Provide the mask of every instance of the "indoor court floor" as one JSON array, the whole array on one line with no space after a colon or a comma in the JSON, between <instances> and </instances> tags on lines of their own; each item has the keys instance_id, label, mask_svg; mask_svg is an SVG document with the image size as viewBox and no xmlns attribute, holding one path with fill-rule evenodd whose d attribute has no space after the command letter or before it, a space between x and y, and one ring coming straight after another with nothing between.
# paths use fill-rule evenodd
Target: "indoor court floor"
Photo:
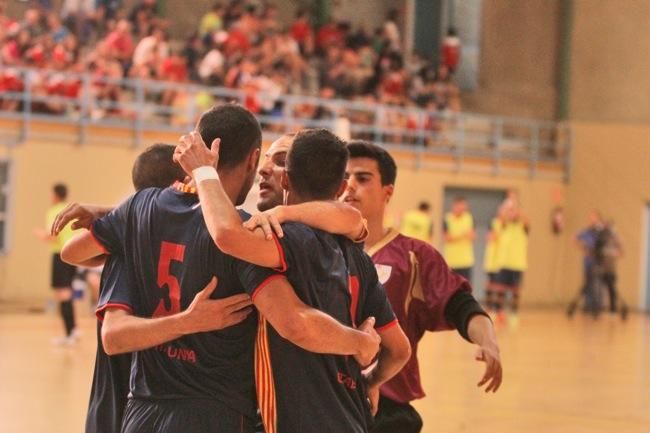
<instances>
[{"instance_id":1,"label":"indoor court floor","mask_svg":"<svg viewBox=\"0 0 650 433\"><path fill-rule=\"evenodd\" d=\"M650 316L632 314L626 323L616 317L605 315L596 321L580 315L569 321L561 311L533 311L522 313L517 329L502 328L498 331L504 370L504 384L496 394L487 395L475 387L482 373L482 365L473 360L474 348L453 332L426 335L419 348L421 368L427 397L415 404L424 417L424 432L527 433L543 432L564 433L648 433L650 429ZM82 433L94 359L95 343L94 319L88 314L81 318L82 340L74 347L54 347L50 342L61 326L56 315L5 313L0 316L0 433Z\"/></svg>"}]
</instances>

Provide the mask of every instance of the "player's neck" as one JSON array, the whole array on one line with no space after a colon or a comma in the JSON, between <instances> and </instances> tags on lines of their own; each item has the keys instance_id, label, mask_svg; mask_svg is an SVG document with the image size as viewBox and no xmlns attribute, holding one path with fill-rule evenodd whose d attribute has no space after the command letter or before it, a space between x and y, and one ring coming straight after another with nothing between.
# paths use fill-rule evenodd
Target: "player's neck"
<instances>
[{"instance_id":1,"label":"player's neck","mask_svg":"<svg viewBox=\"0 0 650 433\"><path fill-rule=\"evenodd\" d=\"M382 240L387 233L389 229L383 227L383 217L375 217L373 218L368 218L368 229L369 233L364 246L364 249L367 250L371 248L380 241Z\"/></svg>"},{"instance_id":2,"label":"player's neck","mask_svg":"<svg viewBox=\"0 0 650 433\"><path fill-rule=\"evenodd\" d=\"M242 187L244 181L240 178L235 175L228 174L223 174L219 173L220 179L224 191L232 203L237 203Z\"/></svg>"},{"instance_id":3,"label":"player's neck","mask_svg":"<svg viewBox=\"0 0 650 433\"><path fill-rule=\"evenodd\" d=\"M238 198L241 187L241 180L237 179L233 176L228 174L223 174L219 173L219 180L224 191L232 203L236 203ZM192 180L184 185L190 187L196 188L196 182L192 179Z\"/></svg>"}]
</instances>

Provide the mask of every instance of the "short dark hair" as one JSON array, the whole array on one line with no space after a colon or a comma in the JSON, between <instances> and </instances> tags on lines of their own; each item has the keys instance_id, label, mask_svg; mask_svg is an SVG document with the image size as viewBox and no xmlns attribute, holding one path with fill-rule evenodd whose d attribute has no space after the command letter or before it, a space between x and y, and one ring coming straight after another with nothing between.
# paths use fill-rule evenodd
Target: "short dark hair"
<instances>
[{"instance_id":1,"label":"short dark hair","mask_svg":"<svg viewBox=\"0 0 650 433\"><path fill-rule=\"evenodd\" d=\"M53 186L53 192L56 197L61 200L65 200L67 197L68 193L68 189L66 185L62 183L58 183Z\"/></svg>"},{"instance_id":2,"label":"short dark hair","mask_svg":"<svg viewBox=\"0 0 650 433\"><path fill-rule=\"evenodd\" d=\"M425 201L421 201L418 206L418 209L421 211L426 212L430 210L430 208L431 208L429 203Z\"/></svg>"},{"instance_id":3,"label":"short dark hair","mask_svg":"<svg viewBox=\"0 0 650 433\"><path fill-rule=\"evenodd\" d=\"M182 181L185 176L183 169L173 161L173 157L175 146L169 144L157 143L150 146L137 156L132 169L132 179L133 185L136 191L153 187L164 188L169 186L175 181Z\"/></svg>"},{"instance_id":4,"label":"short dark hair","mask_svg":"<svg viewBox=\"0 0 650 433\"><path fill-rule=\"evenodd\" d=\"M291 148L287 156L287 171L292 188L302 197L313 200L326 200L334 198L345 176L345 171L348 159L348 153L345 142L327 129L309 129L300 132L296 135Z\"/></svg>"},{"instance_id":5,"label":"short dark hair","mask_svg":"<svg viewBox=\"0 0 650 433\"><path fill-rule=\"evenodd\" d=\"M251 112L236 104L224 104L213 107L202 115L197 126L198 132L209 149L216 138L221 138L218 168L233 168L245 161L252 150L261 147L262 135L260 125Z\"/></svg>"},{"instance_id":6,"label":"short dark hair","mask_svg":"<svg viewBox=\"0 0 650 433\"><path fill-rule=\"evenodd\" d=\"M348 145L348 150L351 158L369 158L374 160L377 162L381 178L381 182L383 186L395 184L397 172L397 167L394 159L386 150L381 147L366 141L358 140L353 140Z\"/></svg>"},{"instance_id":7,"label":"short dark hair","mask_svg":"<svg viewBox=\"0 0 650 433\"><path fill-rule=\"evenodd\" d=\"M458 195L453 198L453 203L465 202L467 201L465 197L461 195Z\"/></svg>"}]
</instances>

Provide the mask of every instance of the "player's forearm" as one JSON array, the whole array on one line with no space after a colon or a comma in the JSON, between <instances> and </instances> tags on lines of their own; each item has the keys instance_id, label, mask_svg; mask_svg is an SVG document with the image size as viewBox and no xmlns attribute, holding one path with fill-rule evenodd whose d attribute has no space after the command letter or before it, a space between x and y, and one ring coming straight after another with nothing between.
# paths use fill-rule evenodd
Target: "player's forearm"
<instances>
[{"instance_id":1,"label":"player's forearm","mask_svg":"<svg viewBox=\"0 0 650 433\"><path fill-rule=\"evenodd\" d=\"M102 340L105 352L109 355L139 351L151 348L178 338L191 332L183 313L155 319L138 317L128 314L121 314L116 317L111 317L110 312L107 312L102 326Z\"/></svg>"},{"instance_id":2,"label":"player's forearm","mask_svg":"<svg viewBox=\"0 0 650 433\"><path fill-rule=\"evenodd\" d=\"M295 221L331 233L343 235L353 240L358 240L363 234L365 230L365 225L361 213L356 209L346 204L335 201L317 201L288 206L283 206L281 210L282 221Z\"/></svg>"},{"instance_id":3,"label":"player's forearm","mask_svg":"<svg viewBox=\"0 0 650 433\"><path fill-rule=\"evenodd\" d=\"M239 233L245 231L242 227L241 220L233 204L223 188L222 183L218 180L210 179L198 183L197 187L203 215L208 230L217 245L223 250L221 244L228 247L230 238L236 238Z\"/></svg>"},{"instance_id":4,"label":"player's forearm","mask_svg":"<svg viewBox=\"0 0 650 433\"><path fill-rule=\"evenodd\" d=\"M101 247L92 237L89 232L84 232L67 241L60 253L61 259L67 263L77 266L84 266L87 262L105 254Z\"/></svg>"},{"instance_id":5,"label":"player's forearm","mask_svg":"<svg viewBox=\"0 0 650 433\"><path fill-rule=\"evenodd\" d=\"M106 255L102 255L90 259L83 262L78 265L83 267L92 268L104 265L107 257Z\"/></svg>"},{"instance_id":6,"label":"player's forearm","mask_svg":"<svg viewBox=\"0 0 650 433\"><path fill-rule=\"evenodd\" d=\"M240 217L221 184L218 180L211 179L200 182L197 186L203 214L208 230L217 247L223 252L245 261L261 266L272 268L279 268L283 264L278 250L274 242L265 239L261 236L244 228Z\"/></svg>"},{"instance_id":7,"label":"player's forearm","mask_svg":"<svg viewBox=\"0 0 650 433\"><path fill-rule=\"evenodd\" d=\"M411 348L409 343L401 328L398 326L386 333L381 333L382 340L381 349L379 354L377 367L372 372L368 379L368 385L376 387L381 386L400 372L411 356Z\"/></svg>"},{"instance_id":8,"label":"player's forearm","mask_svg":"<svg viewBox=\"0 0 650 433\"><path fill-rule=\"evenodd\" d=\"M469 319L467 331L471 342L483 347L487 347L487 346L496 348L498 347L494 328L490 319L482 314L476 314Z\"/></svg>"},{"instance_id":9,"label":"player's forearm","mask_svg":"<svg viewBox=\"0 0 650 433\"><path fill-rule=\"evenodd\" d=\"M355 355L359 352L362 341L366 336L361 332L346 326L342 324L330 316L315 309L307 308L302 311L275 324L271 323L282 336L307 351L318 353L342 355Z\"/></svg>"}]
</instances>

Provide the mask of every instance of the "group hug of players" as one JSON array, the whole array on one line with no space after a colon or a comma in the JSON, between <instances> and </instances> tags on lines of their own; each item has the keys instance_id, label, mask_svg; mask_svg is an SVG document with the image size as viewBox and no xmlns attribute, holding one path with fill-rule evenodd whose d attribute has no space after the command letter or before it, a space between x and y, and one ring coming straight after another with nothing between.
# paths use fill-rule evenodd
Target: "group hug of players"
<instances>
[{"instance_id":1,"label":"group hug of players","mask_svg":"<svg viewBox=\"0 0 650 433\"><path fill-rule=\"evenodd\" d=\"M98 349L85 432L228 433L304 433L421 432L422 419L409 402L423 397L416 348L425 331L457 330L461 336L479 347L475 359L485 362L485 371L478 385L495 392L502 382L502 369L493 324L472 295L468 280L451 272L441 255L431 245L382 226L384 211L394 191L397 167L389 153L372 143L355 141L347 143L325 129L311 129L278 138L261 158L262 129L252 114L239 105L216 106L202 115L194 131L181 137L177 146L155 144L138 156L132 172L136 193L114 209L71 204L58 215L52 227L54 235L73 220L76 228L88 228L66 243L60 255L68 263L83 266L104 264L98 308ZM245 200L257 174L261 177L258 208L261 213L252 216L235 208ZM443 360L426 360L428 368Z\"/></svg>"}]
</instances>

